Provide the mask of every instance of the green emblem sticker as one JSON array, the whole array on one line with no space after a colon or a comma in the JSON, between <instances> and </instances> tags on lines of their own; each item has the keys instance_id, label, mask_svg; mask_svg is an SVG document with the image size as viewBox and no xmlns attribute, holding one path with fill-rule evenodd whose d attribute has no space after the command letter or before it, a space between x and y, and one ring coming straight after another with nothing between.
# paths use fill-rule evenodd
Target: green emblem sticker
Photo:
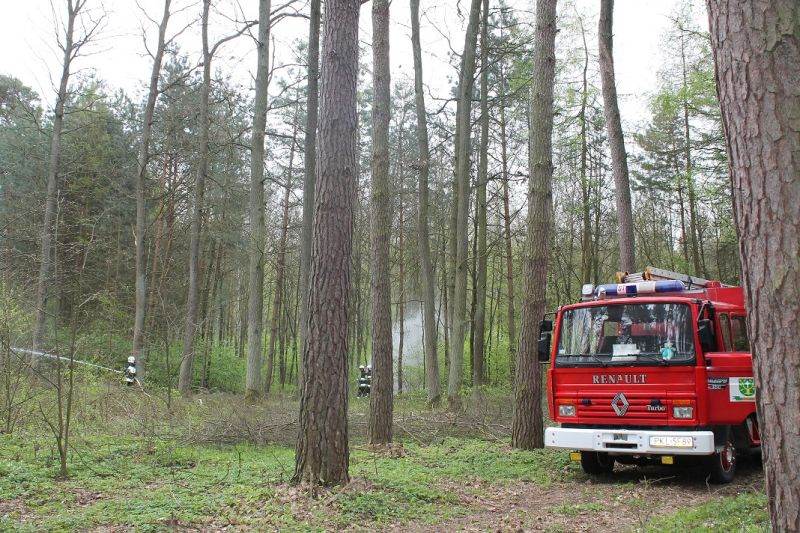
<instances>
[{"instance_id":1,"label":"green emblem sticker","mask_svg":"<svg viewBox=\"0 0 800 533\"><path fill-rule=\"evenodd\" d=\"M730 380L730 385L729 389L730 395L730 401L732 402L755 401L755 394L756 390L754 378L750 377L732 377Z\"/></svg>"}]
</instances>

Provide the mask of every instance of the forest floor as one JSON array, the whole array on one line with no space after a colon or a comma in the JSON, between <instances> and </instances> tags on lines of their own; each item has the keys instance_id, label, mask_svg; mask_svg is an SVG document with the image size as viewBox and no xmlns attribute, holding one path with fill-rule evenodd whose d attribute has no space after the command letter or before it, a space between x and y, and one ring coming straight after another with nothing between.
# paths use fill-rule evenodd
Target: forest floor
<instances>
[{"instance_id":1,"label":"forest floor","mask_svg":"<svg viewBox=\"0 0 800 533\"><path fill-rule=\"evenodd\" d=\"M395 446L374 450L363 443L363 419L368 401L352 400L351 482L343 487L313 492L289 483L293 471L296 403L288 400L247 407L230 395L211 395L173 404L168 413L133 392L117 396L90 393L83 398L71 448L69 480L55 480L58 462L52 437L30 422L11 435L0 435L0 530L29 531L87 530L94 531L296 530L495 531L585 531L603 529L618 531L710 530L757 531L769 529L761 468L757 462L742 462L736 482L723 486L708 485L700 469L671 467L618 467L612 479L598 481L588 478L564 451L541 450L529 452L510 449L504 436L509 414L501 394L482 401L479 414L459 416L422 409L418 397L398 400Z\"/></svg>"}]
</instances>

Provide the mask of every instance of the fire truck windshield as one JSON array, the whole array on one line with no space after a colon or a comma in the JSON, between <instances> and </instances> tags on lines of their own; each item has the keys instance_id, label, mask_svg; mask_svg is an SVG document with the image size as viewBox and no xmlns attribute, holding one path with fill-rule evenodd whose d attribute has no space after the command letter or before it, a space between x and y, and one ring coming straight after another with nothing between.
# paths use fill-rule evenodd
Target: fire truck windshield
<instances>
[{"instance_id":1,"label":"fire truck windshield","mask_svg":"<svg viewBox=\"0 0 800 533\"><path fill-rule=\"evenodd\" d=\"M694 361L695 355L691 311L688 305L672 303L638 304L623 303L613 304L602 306L590 306L568 310L563 314L556 360L556 366L589 365L627 365L686 364Z\"/></svg>"}]
</instances>

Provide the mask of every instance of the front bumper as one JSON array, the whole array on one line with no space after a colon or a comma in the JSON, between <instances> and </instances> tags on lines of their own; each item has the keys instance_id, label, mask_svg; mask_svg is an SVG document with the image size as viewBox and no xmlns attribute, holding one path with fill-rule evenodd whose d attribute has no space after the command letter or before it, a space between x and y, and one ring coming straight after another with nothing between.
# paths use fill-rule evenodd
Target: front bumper
<instances>
[{"instance_id":1,"label":"front bumper","mask_svg":"<svg viewBox=\"0 0 800 533\"><path fill-rule=\"evenodd\" d=\"M672 431L607 429L603 428L570 428L550 427L545 430L545 447L585 451L605 452L615 454L623 454L642 455L646 454L661 455L711 455L715 450L713 431ZM665 437L691 437L691 446L670 446L665 444Z\"/></svg>"}]
</instances>

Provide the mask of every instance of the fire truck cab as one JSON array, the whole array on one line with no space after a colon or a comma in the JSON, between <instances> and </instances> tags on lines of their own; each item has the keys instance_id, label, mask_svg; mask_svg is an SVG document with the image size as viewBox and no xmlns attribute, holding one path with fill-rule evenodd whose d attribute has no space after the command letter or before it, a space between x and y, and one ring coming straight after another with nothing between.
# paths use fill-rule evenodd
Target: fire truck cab
<instances>
[{"instance_id":1,"label":"fire truck cab","mask_svg":"<svg viewBox=\"0 0 800 533\"><path fill-rule=\"evenodd\" d=\"M616 284L583 285L581 302L559 308L554 321L542 320L539 350L540 361L551 363L547 373L547 389L550 418L559 425L545 430L545 447L571 450L571 459L580 461L584 471L591 475L608 475L616 464L677 463L695 461L704 465L713 482L729 483L735 475L737 456L760 452L760 437L756 412L752 359L746 332L744 302L742 288L651 267L637 274L618 273Z\"/></svg>"}]
</instances>

